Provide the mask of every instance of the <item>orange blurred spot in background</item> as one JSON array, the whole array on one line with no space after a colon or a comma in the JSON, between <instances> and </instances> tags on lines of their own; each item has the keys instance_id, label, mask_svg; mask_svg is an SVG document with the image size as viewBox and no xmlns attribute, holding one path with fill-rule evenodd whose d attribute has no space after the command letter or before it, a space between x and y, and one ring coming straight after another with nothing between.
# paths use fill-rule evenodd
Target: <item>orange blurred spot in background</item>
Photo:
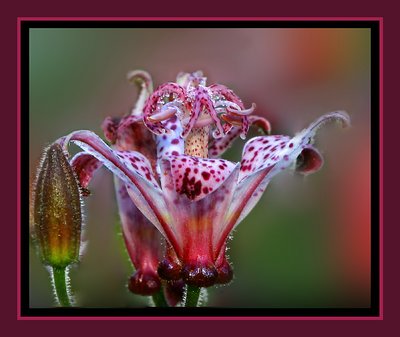
<instances>
[{"instance_id":1,"label":"orange blurred spot in background","mask_svg":"<svg viewBox=\"0 0 400 337\"><path fill-rule=\"evenodd\" d=\"M360 301L362 305L369 305L370 296L371 254L371 172L370 168L371 164L370 151L369 147L358 144L353 144L349 147L356 147L358 151L341 149L341 158L332 169L331 192L334 214L332 227L333 235L332 248L334 263L337 269L338 286L346 290L345 292L355 300Z\"/></svg>"}]
</instances>

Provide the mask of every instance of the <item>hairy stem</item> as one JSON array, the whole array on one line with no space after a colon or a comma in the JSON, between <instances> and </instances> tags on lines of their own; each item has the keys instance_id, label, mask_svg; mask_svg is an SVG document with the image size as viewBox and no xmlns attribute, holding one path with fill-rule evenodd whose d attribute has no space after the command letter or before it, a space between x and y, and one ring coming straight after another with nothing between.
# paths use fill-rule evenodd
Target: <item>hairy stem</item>
<instances>
[{"instance_id":1,"label":"hairy stem","mask_svg":"<svg viewBox=\"0 0 400 337\"><path fill-rule=\"evenodd\" d=\"M61 307L71 307L71 301L69 297L69 286L67 282L67 272L65 267L60 268L58 267L54 267L52 268L53 276L53 285L55 292L56 297L58 302Z\"/></svg>"},{"instance_id":2,"label":"hairy stem","mask_svg":"<svg viewBox=\"0 0 400 337\"><path fill-rule=\"evenodd\" d=\"M196 286L191 285L187 285L186 294L186 298L184 306L187 307L197 307L199 301L199 297L201 288Z\"/></svg>"}]
</instances>

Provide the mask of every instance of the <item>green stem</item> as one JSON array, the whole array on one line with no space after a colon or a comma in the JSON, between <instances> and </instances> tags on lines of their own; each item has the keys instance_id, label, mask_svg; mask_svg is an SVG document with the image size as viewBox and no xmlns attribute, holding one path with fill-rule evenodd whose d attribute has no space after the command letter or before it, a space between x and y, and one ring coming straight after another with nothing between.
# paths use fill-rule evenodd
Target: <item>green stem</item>
<instances>
[{"instance_id":1,"label":"green stem","mask_svg":"<svg viewBox=\"0 0 400 337\"><path fill-rule=\"evenodd\" d=\"M152 298L154 303L156 307L168 307L168 304L165 298L163 288L161 288L158 292L152 295Z\"/></svg>"},{"instance_id":2,"label":"green stem","mask_svg":"<svg viewBox=\"0 0 400 337\"><path fill-rule=\"evenodd\" d=\"M54 282L53 284L55 292L58 302L61 307L72 307L71 302L69 296L69 291L66 278L67 276L65 267L53 267L53 278Z\"/></svg>"},{"instance_id":3,"label":"green stem","mask_svg":"<svg viewBox=\"0 0 400 337\"><path fill-rule=\"evenodd\" d=\"M201 288L196 286L191 285L187 285L186 294L185 307L197 307L199 299L200 292Z\"/></svg>"}]
</instances>

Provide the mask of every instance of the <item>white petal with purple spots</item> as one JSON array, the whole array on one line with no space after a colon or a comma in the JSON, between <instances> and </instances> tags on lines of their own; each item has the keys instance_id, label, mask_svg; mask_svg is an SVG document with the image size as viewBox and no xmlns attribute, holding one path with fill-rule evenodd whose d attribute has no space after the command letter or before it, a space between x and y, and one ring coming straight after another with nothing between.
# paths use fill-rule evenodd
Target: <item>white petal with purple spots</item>
<instances>
[{"instance_id":1,"label":"white petal with purple spots","mask_svg":"<svg viewBox=\"0 0 400 337\"><path fill-rule=\"evenodd\" d=\"M133 201L139 209L161 232L168 236L169 228L167 224L170 222L169 215L166 211L166 208L161 189L155 182L154 175L146 176L147 173L151 172L151 166L147 159L141 154L137 152L126 152L118 153L112 149L94 133L90 131L83 130L74 132L69 135L58 140L62 146L66 147L71 140L85 151L84 152L91 155L104 164L113 174L124 182ZM131 161L132 155L136 156L135 163ZM134 163L139 169L135 168Z\"/></svg>"},{"instance_id":2,"label":"white petal with purple spots","mask_svg":"<svg viewBox=\"0 0 400 337\"><path fill-rule=\"evenodd\" d=\"M184 153L184 140L180 136L183 129L181 124L179 120L176 116L174 116L163 123L164 127L172 131L170 134L166 134L158 136L156 136L157 152L157 159L160 160L164 156L175 155L179 155Z\"/></svg>"},{"instance_id":3,"label":"white petal with purple spots","mask_svg":"<svg viewBox=\"0 0 400 337\"><path fill-rule=\"evenodd\" d=\"M167 166L161 164L162 168L162 176L171 174L173 178L175 191L180 194L184 194L191 200L197 201L203 198L210 193L218 189L220 185L224 183L225 180L230 174L236 165L230 161L219 159L208 159L183 155L164 157L163 161L167 161L171 164Z\"/></svg>"},{"instance_id":4,"label":"white petal with purple spots","mask_svg":"<svg viewBox=\"0 0 400 337\"><path fill-rule=\"evenodd\" d=\"M250 140L244 148L238 184L234 194L233 201L228 212L228 221L227 230L232 230L253 208L260 198L269 182L275 175L293 164L303 151L308 151L308 158L311 158L314 162L302 168L307 173L314 172L322 166L322 159L317 151L310 145L317 130L325 123L332 120L341 122L344 127L348 126L350 122L349 116L344 112L334 112L322 116L314 122L307 128L292 138L285 136L271 136L257 137Z\"/></svg>"},{"instance_id":5,"label":"white petal with purple spots","mask_svg":"<svg viewBox=\"0 0 400 337\"><path fill-rule=\"evenodd\" d=\"M150 164L147 158L140 153L135 151L115 151L117 155L126 166L133 172L145 179L152 184L154 188L159 188L158 182L155 177Z\"/></svg>"},{"instance_id":6,"label":"white petal with purple spots","mask_svg":"<svg viewBox=\"0 0 400 337\"><path fill-rule=\"evenodd\" d=\"M241 163L241 169L239 177L239 183L250 175L260 170L266 169L270 167L274 167L270 174L274 173L287 167L291 164L290 158L293 154L296 155L293 150L297 148L290 138L285 136L261 136L252 139L245 145Z\"/></svg>"}]
</instances>

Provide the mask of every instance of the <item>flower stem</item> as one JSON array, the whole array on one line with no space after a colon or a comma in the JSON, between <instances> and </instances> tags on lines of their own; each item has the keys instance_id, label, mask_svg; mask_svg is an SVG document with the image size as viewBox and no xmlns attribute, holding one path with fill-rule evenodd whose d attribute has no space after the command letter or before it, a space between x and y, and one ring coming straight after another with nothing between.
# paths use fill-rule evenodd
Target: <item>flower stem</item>
<instances>
[{"instance_id":1,"label":"flower stem","mask_svg":"<svg viewBox=\"0 0 400 337\"><path fill-rule=\"evenodd\" d=\"M168 307L168 304L165 298L163 288L161 288L158 292L152 295L152 298L154 303L156 307Z\"/></svg>"},{"instance_id":2,"label":"flower stem","mask_svg":"<svg viewBox=\"0 0 400 337\"><path fill-rule=\"evenodd\" d=\"M201 288L196 286L191 285L187 285L186 294L185 307L197 307L199 301L199 297Z\"/></svg>"},{"instance_id":3,"label":"flower stem","mask_svg":"<svg viewBox=\"0 0 400 337\"><path fill-rule=\"evenodd\" d=\"M60 306L65 307L71 307L71 301L69 297L69 286L67 282L67 272L65 267L54 267L52 268L53 274L53 285L55 292L57 300Z\"/></svg>"}]
</instances>

